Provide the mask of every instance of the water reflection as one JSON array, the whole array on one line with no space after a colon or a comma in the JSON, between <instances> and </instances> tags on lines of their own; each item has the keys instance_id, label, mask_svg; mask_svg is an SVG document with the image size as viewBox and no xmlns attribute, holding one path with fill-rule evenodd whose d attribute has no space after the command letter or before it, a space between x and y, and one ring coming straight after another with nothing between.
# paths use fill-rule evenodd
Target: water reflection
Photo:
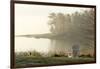
<instances>
[{"instance_id":1,"label":"water reflection","mask_svg":"<svg viewBox=\"0 0 100 69\"><path fill-rule=\"evenodd\" d=\"M50 56L51 55L55 53L58 54L70 55L73 54L73 49L74 51L73 46L74 45L76 44L74 42L72 43L67 40L60 40L48 39L44 39L40 38L42 39L28 38L21 37L17 38L16 36L15 41L15 50L16 52L27 51L33 51L33 50L43 53L47 54L48 52ZM89 48L89 47L83 45L79 45L79 47L75 49L81 50L79 51L78 52L78 53L83 54L93 54L94 50L94 47Z\"/></svg>"}]
</instances>

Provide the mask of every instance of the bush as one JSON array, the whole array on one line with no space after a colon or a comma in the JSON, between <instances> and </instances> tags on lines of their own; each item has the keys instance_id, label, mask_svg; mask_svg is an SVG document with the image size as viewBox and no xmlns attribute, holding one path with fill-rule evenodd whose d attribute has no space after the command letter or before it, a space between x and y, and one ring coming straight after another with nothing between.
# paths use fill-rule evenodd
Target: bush
<instances>
[{"instance_id":1,"label":"bush","mask_svg":"<svg viewBox=\"0 0 100 69\"><path fill-rule=\"evenodd\" d=\"M89 54L85 55L83 54L78 57L93 57Z\"/></svg>"},{"instance_id":2,"label":"bush","mask_svg":"<svg viewBox=\"0 0 100 69\"><path fill-rule=\"evenodd\" d=\"M34 51L23 52L19 52L15 53L16 57L19 56L23 57L24 56L31 56L38 57L42 57L41 53L34 50Z\"/></svg>"},{"instance_id":3,"label":"bush","mask_svg":"<svg viewBox=\"0 0 100 69\"><path fill-rule=\"evenodd\" d=\"M67 57L67 55L65 53L61 52L60 53L56 53L52 54L52 57Z\"/></svg>"},{"instance_id":4,"label":"bush","mask_svg":"<svg viewBox=\"0 0 100 69\"><path fill-rule=\"evenodd\" d=\"M30 56L31 56L41 57L42 56L41 53L34 50L35 51L32 51L28 52Z\"/></svg>"}]
</instances>

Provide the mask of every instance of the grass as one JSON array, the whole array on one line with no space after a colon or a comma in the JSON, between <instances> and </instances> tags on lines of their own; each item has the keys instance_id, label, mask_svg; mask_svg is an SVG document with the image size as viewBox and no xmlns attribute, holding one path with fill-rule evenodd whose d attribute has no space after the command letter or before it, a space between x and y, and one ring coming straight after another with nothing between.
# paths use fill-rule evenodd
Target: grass
<instances>
[{"instance_id":1,"label":"grass","mask_svg":"<svg viewBox=\"0 0 100 69\"><path fill-rule=\"evenodd\" d=\"M14 60L16 60L15 64L16 62L16 67L26 67L29 66L27 67L32 66L34 67L35 66L43 66L47 65L45 66L49 65L53 65L66 64L70 64L83 63L88 63L96 61L93 59L95 58L89 57L83 57L69 58L66 56L57 56L59 55L55 56L47 57L43 57L41 53L35 51L31 52L31 55L29 51L29 53L25 52L20 52L20 53L16 55L16 59Z\"/></svg>"}]
</instances>

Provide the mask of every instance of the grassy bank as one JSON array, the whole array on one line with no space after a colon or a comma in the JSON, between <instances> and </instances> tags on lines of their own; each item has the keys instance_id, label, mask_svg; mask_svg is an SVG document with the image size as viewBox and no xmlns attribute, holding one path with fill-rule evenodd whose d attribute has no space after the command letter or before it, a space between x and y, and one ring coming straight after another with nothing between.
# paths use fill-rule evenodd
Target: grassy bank
<instances>
[{"instance_id":1,"label":"grassy bank","mask_svg":"<svg viewBox=\"0 0 100 69\"><path fill-rule=\"evenodd\" d=\"M87 63L94 62L94 58L90 57L79 57L73 58L69 58L66 56L57 56L43 57L40 53L36 52L31 53L27 53L23 52L25 53L20 53L16 55L16 60L15 58L16 62L16 67L25 67L29 66L27 67L32 66L43 66L47 65L45 66L50 65L55 65L66 64L70 64L83 63Z\"/></svg>"}]
</instances>

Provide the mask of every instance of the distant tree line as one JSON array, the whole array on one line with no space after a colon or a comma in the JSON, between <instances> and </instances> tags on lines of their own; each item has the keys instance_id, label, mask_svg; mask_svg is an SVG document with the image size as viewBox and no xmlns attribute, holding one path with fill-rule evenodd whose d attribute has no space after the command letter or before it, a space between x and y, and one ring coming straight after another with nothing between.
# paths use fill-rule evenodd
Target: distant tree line
<instances>
[{"instance_id":1,"label":"distant tree line","mask_svg":"<svg viewBox=\"0 0 100 69\"><path fill-rule=\"evenodd\" d=\"M75 12L71 14L67 14L66 12L66 14L60 13L50 13L48 17L49 17L48 25L49 23L51 33L54 34L58 35L62 35L66 37L66 39L70 39L70 38L74 40L72 41L76 41L76 40L83 43L85 45L93 45L94 43L94 36L95 30L94 32L95 28L94 25L95 27L95 16L94 9L89 9L91 10L87 10L82 12Z\"/></svg>"}]
</instances>

